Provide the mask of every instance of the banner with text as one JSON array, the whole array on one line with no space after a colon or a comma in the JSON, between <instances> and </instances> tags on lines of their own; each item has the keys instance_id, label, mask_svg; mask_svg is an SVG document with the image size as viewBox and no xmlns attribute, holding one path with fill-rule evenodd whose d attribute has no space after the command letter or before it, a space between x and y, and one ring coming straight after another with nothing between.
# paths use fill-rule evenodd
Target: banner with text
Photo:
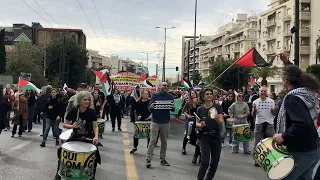
<instances>
[{"instance_id":1,"label":"banner with text","mask_svg":"<svg viewBox=\"0 0 320 180\"><path fill-rule=\"evenodd\" d=\"M143 89L143 88L147 88L140 82L140 79L142 76L129 72L119 72L121 73L113 74L110 77L112 81L114 81L116 88L121 91L124 90L130 90L134 88L138 85ZM149 76L148 78L149 82L153 85L153 88L149 89L153 92L155 92L157 88L156 88L158 83L158 79L157 75L153 75L155 76Z\"/></svg>"}]
</instances>

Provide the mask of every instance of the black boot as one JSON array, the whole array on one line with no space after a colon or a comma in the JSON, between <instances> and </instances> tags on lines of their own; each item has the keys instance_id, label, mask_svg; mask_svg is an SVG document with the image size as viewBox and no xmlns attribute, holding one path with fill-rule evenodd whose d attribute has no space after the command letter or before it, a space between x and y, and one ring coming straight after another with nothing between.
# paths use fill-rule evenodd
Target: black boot
<instances>
[{"instance_id":1,"label":"black boot","mask_svg":"<svg viewBox=\"0 0 320 180\"><path fill-rule=\"evenodd\" d=\"M192 161L193 164L196 164L197 163L198 155L194 155Z\"/></svg>"},{"instance_id":2,"label":"black boot","mask_svg":"<svg viewBox=\"0 0 320 180\"><path fill-rule=\"evenodd\" d=\"M199 164L201 164L202 159L200 154L199 159Z\"/></svg>"}]
</instances>

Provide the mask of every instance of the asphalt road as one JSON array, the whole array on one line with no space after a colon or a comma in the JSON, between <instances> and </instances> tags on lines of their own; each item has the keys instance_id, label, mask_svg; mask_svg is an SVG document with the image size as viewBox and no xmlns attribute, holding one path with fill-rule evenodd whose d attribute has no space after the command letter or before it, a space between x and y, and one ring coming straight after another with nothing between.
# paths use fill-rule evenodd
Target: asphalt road
<instances>
[{"instance_id":1,"label":"asphalt road","mask_svg":"<svg viewBox=\"0 0 320 180\"><path fill-rule=\"evenodd\" d=\"M194 146L187 145L187 155L182 155L181 150L184 128L183 122L176 119L172 120L168 144L167 157L167 161L172 165L169 167L160 166L159 154L160 148L156 148L152 163L153 168L148 170L145 166L146 140L141 140L137 152L133 155L128 154L132 147L133 126L128 119L123 119L123 132L111 132L111 123L107 120L104 137L101 141L104 146L99 148L102 159L102 165L98 166L96 178L98 180L195 180L197 175L199 165L193 165L191 162L194 150ZM23 134L22 138L11 138L11 131L3 132L0 136L0 180L53 180L57 168L56 147L50 131L45 149L39 146L42 140L40 136L42 125L34 125L33 132ZM261 168L254 167L254 162L251 155L245 155L241 153L232 155L230 147L224 147L222 151L221 158L215 179L216 180L267 180L266 175Z\"/></svg>"}]
</instances>

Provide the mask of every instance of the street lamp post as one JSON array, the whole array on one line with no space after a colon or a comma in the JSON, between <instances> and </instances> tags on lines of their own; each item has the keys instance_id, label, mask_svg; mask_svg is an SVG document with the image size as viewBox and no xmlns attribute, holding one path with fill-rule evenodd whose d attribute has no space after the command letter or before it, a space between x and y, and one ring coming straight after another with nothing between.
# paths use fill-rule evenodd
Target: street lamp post
<instances>
[{"instance_id":1,"label":"street lamp post","mask_svg":"<svg viewBox=\"0 0 320 180\"><path fill-rule=\"evenodd\" d=\"M193 55L193 75L192 73L193 79L192 77L194 84L196 81L196 35L197 19L197 0L195 0L195 12L194 27L194 40Z\"/></svg>"},{"instance_id":2,"label":"street lamp post","mask_svg":"<svg viewBox=\"0 0 320 180\"><path fill-rule=\"evenodd\" d=\"M165 33L165 37L164 48L163 63L163 68L162 66L163 70L162 68L163 71L162 80L164 83L165 79L165 68L166 54L166 34L168 29L173 29L177 27L168 27L170 28L166 27L161 27L158 26L154 28L160 29L164 29Z\"/></svg>"},{"instance_id":3,"label":"street lamp post","mask_svg":"<svg viewBox=\"0 0 320 180\"><path fill-rule=\"evenodd\" d=\"M142 53L147 55L147 65L146 66L148 71L148 57L149 53L145 52L142 52Z\"/></svg>"}]
</instances>

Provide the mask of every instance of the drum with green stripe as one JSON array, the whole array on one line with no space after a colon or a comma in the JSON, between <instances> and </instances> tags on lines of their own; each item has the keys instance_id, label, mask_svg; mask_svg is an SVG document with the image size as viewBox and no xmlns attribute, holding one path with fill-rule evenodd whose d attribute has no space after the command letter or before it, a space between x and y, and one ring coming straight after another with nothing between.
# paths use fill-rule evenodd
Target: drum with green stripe
<instances>
[{"instance_id":1,"label":"drum with green stripe","mask_svg":"<svg viewBox=\"0 0 320 180\"><path fill-rule=\"evenodd\" d=\"M151 122L149 121L139 121L135 122L135 130L134 137L137 138L141 139L145 138L149 138L150 136L150 126Z\"/></svg>"},{"instance_id":2,"label":"drum with green stripe","mask_svg":"<svg viewBox=\"0 0 320 180\"><path fill-rule=\"evenodd\" d=\"M244 142L251 141L253 138L252 133L250 127L250 125L248 124L241 124L237 125L233 125L233 130L234 140L238 142Z\"/></svg>"},{"instance_id":3,"label":"drum with green stripe","mask_svg":"<svg viewBox=\"0 0 320 180\"><path fill-rule=\"evenodd\" d=\"M75 142L67 142L62 145L62 147L60 159L59 169L58 173L61 178L69 180L89 180L93 178L94 169L94 165L96 161L96 153L97 149L94 145L87 143L73 141Z\"/></svg>"},{"instance_id":4,"label":"drum with green stripe","mask_svg":"<svg viewBox=\"0 0 320 180\"><path fill-rule=\"evenodd\" d=\"M256 162L257 163L261 166L268 175L268 178L272 180L282 179L289 175L293 169L294 167L294 160L287 150L282 146L278 146L275 141L271 138L267 138L258 143L253 153L253 157Z\"/></svg>"}]
</instances>

